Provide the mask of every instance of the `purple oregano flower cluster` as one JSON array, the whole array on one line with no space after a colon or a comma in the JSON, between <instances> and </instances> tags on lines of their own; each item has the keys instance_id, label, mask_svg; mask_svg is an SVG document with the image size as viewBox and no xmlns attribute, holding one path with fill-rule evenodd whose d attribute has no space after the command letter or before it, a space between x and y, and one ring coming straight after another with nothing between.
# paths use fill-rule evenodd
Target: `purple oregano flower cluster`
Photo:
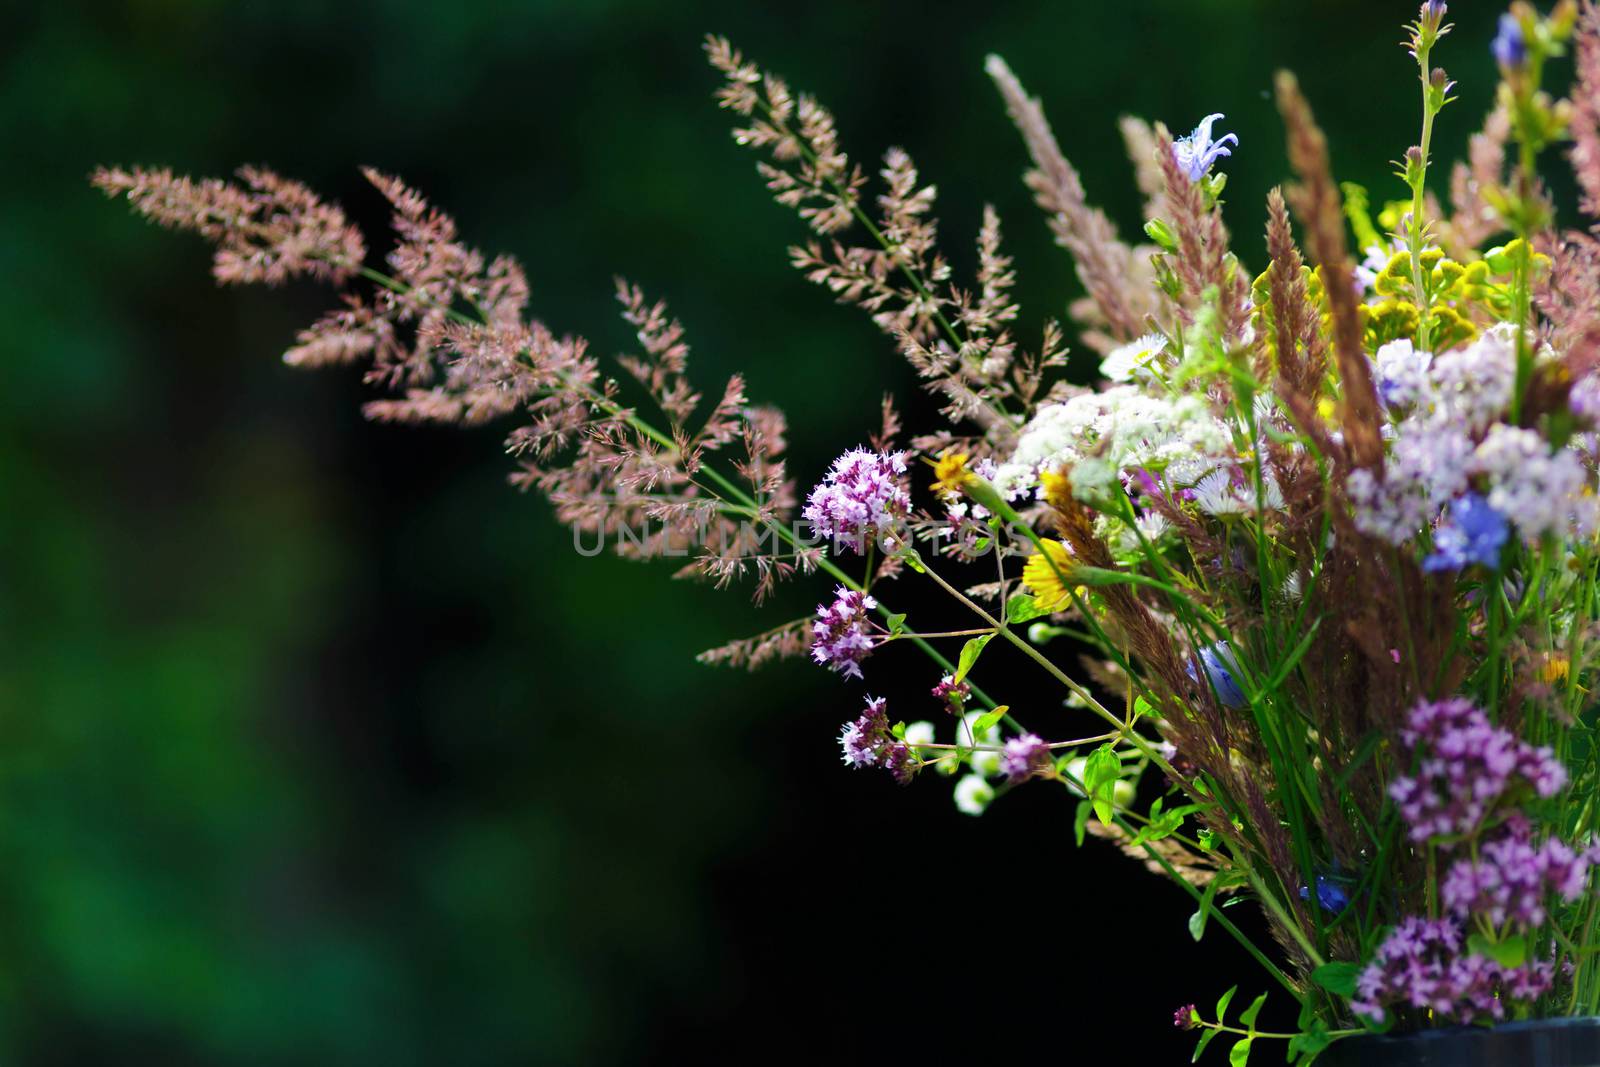
<instances>
[{"instance_id":1,"label":"purple oregano flower cluster","mask_svg":"<svg viewBox=\"0 0 1600 1067\"><path fill-rule=\"evenodd\" d=\"M1409 827L1412 840L1422 842L1437 838L1455 839L1470 836L1482 826L1491 807L1519 781L1531 786L1541 797L1552 797L1566 784L1567 772L1550 749L1531 746L1507 730L1491 725L1484 711L1463 698L1417 704L1400 736L1409 756L1420 756L1416 775L1396 778L1388 789Z\"/></svg>"},{"instance_id":2,"label":"purple oregano flower cluster","mask_svg":"<svg viewBox=\"0 0 1600 1067\"><path fill-rule=\"evenodd\" d=\"M916 765L909 745L894 736L891 730L886 711L886 699L867 697L865 711L859 718L844 725L839 738L843 762L852 768L879 767L889 771L898 782L906 783L915 775Z\"/></svg>"},{"instance_id":3,"label":"purple oregano flower cluster","mask_svg":"<svg viewBox=\"0 0 1600 1067\"><path fill-rule=\"evenodd\" d=\"M1389 791L1416 842L1430 844L1454 860L1441 881L1442 917L1409 916L1391 931L1359 978L1351 1009L1382 1023L1389 1005L1403 1005L1464 1023L1504 1017L1508 1003L1531 1001L1549 990L1554 982L1554 963L1534 957L1528 935L1545 921L1550 898L1572 901L1584 892L1592 863L1600 859L1600 848L1575 849L1555 836L1536 841L1527 817L1506 803L1532 796L1550 798L1566 784L1567 772L1550 749L1534 747L1492 723L1482 709L1463 699L1418 703L1402 732L1403 754L1417 769L1414 775L1394 779ZM1503 947L1520 937L1515 949L1491 955L1473 948L1474 932Z\"/></svg>"},{"instance_id":4,"label":"purple oregano flower cluster","mask_svg":"<svg viewBox=\"0 0 1600 1067\"><path fill-rule=\"evenodd\" d=\"M835 598L830 604L819 605L812 626L811 654L814 661L848 677L863 678L859 664L868 656L877 643L868 614L877 608L877 600L865 593L841 586L836 587Z\"/></svg>"},{"instance_id":5,"label":"purple oregano flower cluster","mask_svg":"<svg viewBox=\"0 0 1600 1067\"><path fill-rule=\"evenodd\" d=\"M819 537L832 539L836 544L860 554L875 540L909 515L911 503L906 481L907 466L904 452L877 452L854 448L837 459L823 481L810 492L803 515Z\"/></svg>"}]
</instances>

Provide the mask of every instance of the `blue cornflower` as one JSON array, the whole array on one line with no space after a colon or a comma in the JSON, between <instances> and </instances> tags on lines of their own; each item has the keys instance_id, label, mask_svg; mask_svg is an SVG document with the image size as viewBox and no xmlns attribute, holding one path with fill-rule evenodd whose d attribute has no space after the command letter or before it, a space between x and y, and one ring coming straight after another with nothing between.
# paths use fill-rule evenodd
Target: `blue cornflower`
<instances>
[{"instance_id":1,"label":"blue cornflower","mask_svg":"<svg viewBox=\"0 0 1600 1067\"><path fill-rule=\"evenodd\" d=\"M1248 706L1248 699L1235 678L1239 666L1233 651L1227 642L1223 641L1201 649L1199 655L1208 682L1215 692L1218 700L1225 707L1238 709ZM1191 678L1197 677L1191 663L1189 674Z\"/></svg>"},{"instance_id":2,"label":"blue cornflower","mask_svg":"<svg viewBox=\"0 0 1600 1067\"><path fill-rule=\"evenodd\" d=\"M1492 40L1491 51L1496 60L1503 68L1518 69L1525 64L1527 57L1527 45L1522 26L1519 20L1511 14L1502 14L1499 19L1497 36Z\"/></svg>"},{"instance_id":3,"label":"blue cornflower","mask_svg":"<svg viewBox=\"0 0 1600 1067\"><path fill-rule=\"evenodd\" d=\"M1345 888L1328 875L1318 874L1315 879L1317 903L1323 911L1336 915L1349 905L1349 897ZM1310 895L1308 887L1300 886L1299 895L1302 900L1309 900Z\"/></svg>"},{"instance_id":4,"label":"blue cornflower","mask_svg":"<svg viewBox=\"0 0 1600 1067\"><path fill-rule=\"evenodd\" d=\"M1178 140L1173 145L1174 158L1179 168L1185 172L1191 181L1199 181L1204 177L1219 158L1231 156L1229 144L1237 146L1239 142L1235 134L1229 133L1213 141L1211 135L1213 124L1224 116L1220 113L1214 113L1204 118L1189 137Z\"/></svg>"},{"instance_id":5,"label":"blue cornflower","mask_svg":"<svg viewBox=\"0 0 1600 1067\"><path fill-rule=\"evenodd\" d=\"M1435 551L1423 560L1423 567L1425 571L1458 570L1473 564L1495 567L1509 531L1506 518L1477 493L1469 493L1454 502L1448 519L1437 528L1434 540Z\"/></svg>"}]
</instances>

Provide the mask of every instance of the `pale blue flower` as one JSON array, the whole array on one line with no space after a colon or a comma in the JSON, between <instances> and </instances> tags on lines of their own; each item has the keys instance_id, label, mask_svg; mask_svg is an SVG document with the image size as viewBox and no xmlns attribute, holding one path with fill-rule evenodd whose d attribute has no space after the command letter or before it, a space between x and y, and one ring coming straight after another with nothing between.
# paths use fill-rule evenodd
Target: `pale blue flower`
<instances>
[{"instance_id":1,"label":"pale blue flower","mask_svg":"<svg viewBox=\"0 0 1600 1067\"><path fill-rule=\"evenodd\" d=\"M1434 539L1435 551L1423 561L1425 571L1457 570L1475 564L1491 567L1496 565L1509 533L1507 519L1478 494L1468 493L1453 503L1448 520L1439 526Z\"/></svg>"},{"instance_id":2,"label":"pale blue flower","mask_svg":"<svg viewBox=\"0 0 1600 1067\"><path fill-rule=\"evenodd\" d=\"M1201 649L1199 656L1207 681L1214 692L1219 703L1228 708L1239 709L1248 706L1249 700L1237 681L1235 676L1240 670L1236 655L1227 641L1221 641ZM1199 680L1192 663L1188 668L1189 677Z\"/></svg>"},{"instance_id":3,"label":"pale blue flower","mask_svg":"<svg viewBox=\"0 0 1600 1067\"><path fill-rule=\"evenodd\" d=\"M1237 136L1231 133L1214 140L1211 135L1214 122L1225 117L1220 113L1214 113L1204 118L1189 137L1178 140L1173 145L1174 158L1179 168L1185 172L1191 181L1199 181L1204 177L1219 158L1232 155L1228 145L1238 146Z\"/></svg>"},{"instance_id":4,"label":"pale blue flower","mask_svg":"<svg viewBox=\"0 0 1600 1067\"><path fill-rule=\"evenodd\" d=\"M1527 61L1527 45L1521 24L1517 18L1510 14L1502 14L1499 19L1498 32L1491 45L1492 55L1503 68L1520 69Z\"/></svg>"}]
</instances>

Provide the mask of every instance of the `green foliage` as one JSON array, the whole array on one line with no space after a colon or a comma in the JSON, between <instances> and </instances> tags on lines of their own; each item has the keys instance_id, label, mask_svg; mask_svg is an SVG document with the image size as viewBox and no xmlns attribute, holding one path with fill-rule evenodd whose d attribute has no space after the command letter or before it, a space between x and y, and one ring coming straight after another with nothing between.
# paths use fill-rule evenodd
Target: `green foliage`
<instances>
[{"instance_id":1,"label":"green foliage","mask_svg":"<svg viewBox=\"0 0 1600 1067\"><path fill-rule=\"evenodd\" d=\"M964 645L959 655L957 669L953 677L955 683L962 682L975 664L986 646L995 636L991 633L969 639Z\"/></svg>"}]
</instances>

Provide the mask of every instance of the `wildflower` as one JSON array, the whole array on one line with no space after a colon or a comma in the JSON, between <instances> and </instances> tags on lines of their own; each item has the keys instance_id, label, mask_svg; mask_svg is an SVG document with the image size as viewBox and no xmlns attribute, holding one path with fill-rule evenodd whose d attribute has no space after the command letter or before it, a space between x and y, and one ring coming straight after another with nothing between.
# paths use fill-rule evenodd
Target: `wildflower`
<instances>
[{"instance_id":1,"label":"wildflower","mask_svg":"<svg viewBox=\"0 0 1600 1067\"><path fill-rule=\"evenodd\" d=\"M1570 674L1570 659L1564 656L1552 655L1547 658L1540 667L1539 676L1541 681L1547 685L1553 685L1567 681Z\"/></svg>"},{"instance_id":2,"label":"wildflower","mask_svg":"<svg viewBox=\"0 0 1600 1067\"><path fill-rule=\"evenodd\" d=\"M1177 1009L1174 1013L1173 1020L1174 1026L1180 1029L1187 1030L1194 1029L1198 1024L1198 1011L1195 1004L1186 1004Z\"/></svg>"},{"instance_id":3,"label":"wildflower","mask_svg":"<svg viewBox=\"0 0 1600 1067\"><path fill-rule=\"evenodd\" d=\"M932 696L943 703L952 714L961 712L964 701L971 696L971 686L964 681L956 682L953 675L947 673L931 691Z\"/></svg>"},{"instance_id":4,"label":"wildflower","mask_svg":"<svg viewBox=\"0 0 1600 1067\"><path fill-rule=\"evenodd\" d=\"M1174 398L1151 396L1135 385L1122 385L1071 397L1064 402L1042 406L1022 432L1011 458L997 469L992 480L1001 493L1013 498L1042 479L1044 471L1070 477L1070 491L1076 499L1093 505L1117 496L1122 476L1139 469L1176 487L1186 487L1218 466L1232 452L1230 430L1214 416L1202 396L1185 395Z\"/></svg>"},{"instance_id":5,"label":"wildflower","mask_svg":"<svg viewBox=\"0 0 1600 1067\"><path fill-rule=\"evenodd\" d=\"M935 479L932 488L941 498L952 500L959 496L962 488L973 476L967 467L970 456L966 453L952 452L943 452L934 465Z\"/></svg>"},{"instance_id":6,"label":"wildflower","mask_svg":"<svg viewBox=\"0 0 1600 1067\"><path fill-rule=\"evenodd\" d=\"M1375 358L1375 375L1380 401L1390 410L1406 408L1416 403L1424 396L1428 386L1428 371L1432 354L1415 349L1411 339L1403 338L1386 343L1378 349Z\"/></svg>"},{"instance_id":7,"label":"wildflower","mask_svg":"<svg viewBox=\"0 0 1600 1067\"><path fill-rule=\"evenodd\" d=\"M877 762L877 752L872 740L870 714L843 725L839 739L843 753L842 758L846 765L856 768L871 766Z\"/></svg>"},{"instance_id":8,"label":"wildflower","mask_svg":"<svg viewBox=\"0 0 1600 1067\"><path fill-rule=\"evenodd\" d=\"M1023 585L1034 595L1040 608L1053 611L1062 608L1072 597L1065 580L1071 575L1072 555L1070 548L1061 541L1042 541L1042 551L1030 556L1024 566L1022 578Z\"/></svg>"},{"instance_id":9,"label":"wildflower","mask_svg":"<svg viewBox=\"0 0 1600 1067\"><path fill-rule=\"evenodd\" d=\"M1240 670L1237 658L1230 645L1225 640L1200 649L1199 657L1207 679L1218 700L1224 707L1236 709L1246 707L1250 702L1234 677ZM1192 664L1189 669L1190 678L1197 678Z\"/></svg>"},{"instance_id":10,"label":"wildflower","mask_svg":"<svg viewBox=\"0 0 1600 1067\"><path fill-rule=\"evenodd\" d=\"M1190 135L1173 143L1174 158L1181 170L1185 172L1191 181L1197 182L1204 178L1218 158L1232 156L1228 144L1238 146L1237 136L1230 133L1213 141L1211 134L1213 124L1224 116L1220 113L1214 113L1204 118Z\"/></svg>"},{"instance_id":11,"label":"wildflower","mask_svg":"<svg viewBox=\"0 0 1600 1067\"><path fill-rule=\"evenodd\" d=\"M803 513L818 537L833 538L834 543L863 554L868 544L909 514L910 498L903 479L906 469L905 454L898 452L874 452L855 448L838 457L823 482L812 489Z\"/></svg>"},{"instance_id":12,"label":"wildflower","mask_svg":"<svg viewBox=\"0 0 1600 1067\"><path fill-rule=\"evenodd\" d=\"M1192 497L1196 506L1204 513L1216 517L1257 512L1258 504L1266 510L1281 510L1284 506L1284 498L1276 479L1269 473L1263 473L1259 494L1255 485L1242 482L1233 470L1220 468L1198 480L1192 488Z\"/></svg>"},{"instance_id":13,"label":"wildflower","mask_svg":"<svg viewBox=\"0 0 1600 1067\"><path fill-rule=\"evenodd\" d=\"M907 724L904 732L903 739L920 758L927 758L929 751L926 747L935 743L936 739L936 727L931 721L921 720Z\"/></svg>"},{"instance_id":14,"label":"wildflower","mask_svg":"<svg viewBox=\"0 0 1600 1067\"><path fill-rule=\"evenodd\" d=\"M1317 904L1322 910L1331 914L1337 914L1345 909L1349 903L1349 897L1345 888L1331 876L1319 873L1315 878L1316 896ZM1301 886L1299 892L1300 900L1310 900L1310 887Z\"/></svg>"},{"instance_id":15,"label":"wildflower","mask_svg":"<svg viewBox=\"0 0 1600 1067\"><path fill-rule=\"evenodd\" d=\"M1158 334L1146 334L1132 342L1118 347L1107 354L1100 364L1100 373L1109 380L1121 383L1151 376L1151 364L1159 360L1165 349L1166 339Z\"/></svg>"},{"instance_id":16,"label":"wildflower","mask_svg":"<svg viewBox=\"0 0 1600 1067\"><path fill-rule=\"evenodd\" d=\"M1410 756L1420 749L1425 753L1416 776L1399 776L1390 783L1389 793L1411 829L1410 836L1416 842L1467 835L1479 829L1493 805L1517 783L1527 783L1540 797L1552 797L1567 781L1566 769L1547 747L1537 748L1519 740L1508 730L1492 725L1483 711L1468 700L1456 698L1437 702L1420 701L1410 712L1401 739Z\"/></svg>"},{"instance_id":17,"label":"wildflower","mask_svg":"<svg viewBox=\"0 0 1600 1067\"><path fill-rule=\"evenodd\" d=\"M1039 476L1040 486L1039 495L1047 504L1058 511L1067 509L1072 501L1072 484L1070 476L1063 470L1043 470Z\"/></svg>"},{"instance_id":18,"label":"wildflower","mask_svg":"<svg viewBox=\"0 0 1600 1067\"><path fill-rule=\"evenodd\" d=\"M1497 34L1491 44L1491 51L1498 65L1508 70L1518 70L1525 65L1527 58L1527 45L1522 25L1514 15L1508 13L1500 15Z\"/></svg>"},{"instance_id":19,"label":"wildflower","mask_svg":"<svg viewBox=\"0 0 1600 1067\"><path fill-rule=\"evenodd\" d=\"M953 796L956 808L965 815L981 816L995 797L995 789L980 774L970 774L961 778L954 787Z\"/></svg>"},{"instance_id":20,"label":"wildflower","mask_svg":"<svg viewBox=\"0 0 1600 1067\"><path fill-rule=\"evenodd\" d=\"M1493 509L1510 519L1523 539L1532 543L1547 534L1573 533L1581 537L1592 533L1600 520L1590 478L1581 455L1568 448L1552 452L1548 443L1536 430L1496 424L1473 453L1473 469L1488 478L1487 502Z\"/></svg>"},{"instance_id":21,"label":"wildflower","mask_svg":"<svg viewBox=\"0 0 1600 1067\"><path fill-rule=\"evenodd\" d=\"M1013 783L1022 781L1035 773L1048 762L1048 748L1040 737L1030 732L1005 741L1001 756L1000 770Z\"/></svg>"},{"instance_id":22,"label":"wildflower","mask_svg":"<svg viewBox=\"0 0 1600 1067\"><path fill-rule=\"evenodd\" d=\"M1453 420L1475 432L1481 432L1501 417L1508 408L1515 389L1516 373L1516 328L1508 324L1500 324L1487 330L1468 346L1439 354L1429 368L1433 387L1431 399L1437 416Z\"/></svg>"},{"instance_id":23,"label":"wildflower","mask_svg":"<svg viewBox=\"0 0 1600 1067\"><path fill-rule=\"evenodd\" d=\"M1542 925L1547 915L1545 901L1554 894L1569 902L1583 893L1589 875L1589 855L1577 853L1562 841L1552 837L1537 845L1532 841L1526 820L1515 820L1509 833L1480 847L1475 858L1462 858L1452 865L1440 884L1440 898L1445 907L1461 919L1482 918L1502 929L1509 921L1524 929Z\"/></svg>"},{"instance_id":24,"label":"wildflower","mask_svg":"<svg viewBox=\"0 0 1600 1067\"><path fill-rule=\"evenodd\" d=\"M868 594L841 586L836 587L835 599L832 603L818 606L812 626L813 637L811 654L814 661L848 677L863 678L859 665L876 646L877 638L873 635L868 613L877 608L877 601Z\"/></svg>"},{"instance_id":25,"label":"wildflower","mask_svg":"<svg viewBox=\"0 0 1600 1067\"><path fill-rule=\"evenodd\" d=\"M1568 404L1571 413L1586 424L1592 425L1600 421L1600 375L1591 373L1582 377L1572 385L1569 395Z\"/></svg>"},{"instance_id":26,"label":"wildflower","mask_svg":"<svg viewBox=\"0 0 1600 1067\"><path fill-rule=\"evenodd\" d=\"M865 712L856 720L843 724L839 738L843 762L853 769L868 767L879 767L889 771L900 783L908 782L913 777L919 764L906 743L894 737L887 719L885 698L867 697Z\"/></svg>"},{"instance_id":27,"label":"wildflower","mask_svg":"<svg viewBox=\"0 0 1600 1067\"><path fill-rule=\"evenodd\" d=\"M1476 493L1469 493L1456 501L1452 506L1449 519L1437 529L1434 541L1435 551L1423 560L1423 566L1426 571L1458 570L1471 565L1496 566L1508 535L1508 525L1504 516Z\"/></svg>"},{"instance_id":28,"label":"wildflower","mask_svg":"<svg viewBox=\"0 0 1600 1067\"><path fill-rule=\"evenodd\" d=\"M1548 963L1534 961L1519 967L1507 967L1480 955L1463 953L1464 935L1459 921L1450 918L1431 920L1411 915L1392 930L1358 978L1356 995L1351 1001L1352 1011L1381 1023L1386 1019L1385 1004L1400 1003L1463 1023L1504 1018L1507 1000L1529 1001L1549 990L1554 974Z\"/></svg>"}]
</instances>

